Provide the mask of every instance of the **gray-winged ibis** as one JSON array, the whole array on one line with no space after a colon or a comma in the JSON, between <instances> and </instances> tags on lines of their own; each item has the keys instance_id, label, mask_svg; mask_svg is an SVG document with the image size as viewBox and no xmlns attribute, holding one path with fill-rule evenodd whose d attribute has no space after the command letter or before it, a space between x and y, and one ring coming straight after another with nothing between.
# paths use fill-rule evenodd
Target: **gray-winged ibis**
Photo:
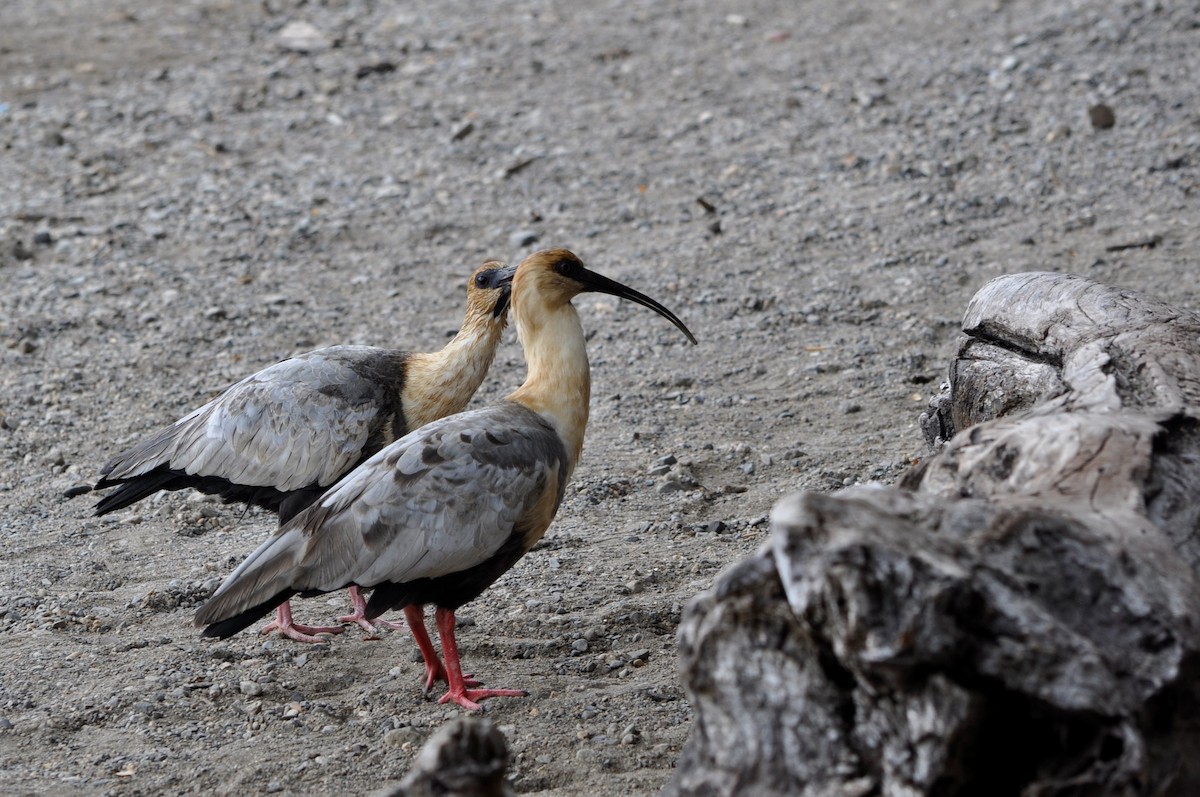
<instances>
[{"instance_id":1,"label":"gray-winged ibis","mask_svg":"<svg viewBox=\"0 0 1200 797\"><path fill-rule=\"evenodd\" d=\"M351 585L374 588L365 615L371 619L392 608L404 608L407 616L423 624L423 604L433 603L444 654L448 691L441 699L474 711L485 697L526 695L514 689L474 689L478 684L463 676L455 638L455 610L479 595L532 548L550 525L581 452L589 410L590 376L583 329L571 299L583 291L597 291L632 300L665 316L695 344L695 337L673 313L643 294L591 271L569 250L556 249L534 252L520 264L513 279L512 310L528 369L525 384L495 405L443 418L403 437L378 452L252 553L224 582L195 617L207 636L227 637L248 626L268 610L292 595L316 595ZM443 674L429 639L418 640L426 659L427 687Z\"/></svg>"},{"instance_id":2,"label":"gray-winged ibis","mask_svg":"<svg viewBox=\"0 0 1200 797\"><path fill-rule=\"evenodd\" d=\"M468 282L466 315L458 333L442 350L430 354L363 346L337 346L316 350L272 365L236 383L213 400L112 458L103 467L95 489L118 487L95 506L98 516L124 508L158 491L190 488L278 513L281 525L310 505L332 485L387 444L432 421L463 410L487 374L505 326L514 268L491 260L476 270ZM343 628L306 626L293 623L289 601L279 604L277 619L265 628L303 642L321 642L316 633L339 633ZM375 631L364 615L366 603L356 587L351 590L354 613L337 619Z\"/></svg>"}]
</instances>

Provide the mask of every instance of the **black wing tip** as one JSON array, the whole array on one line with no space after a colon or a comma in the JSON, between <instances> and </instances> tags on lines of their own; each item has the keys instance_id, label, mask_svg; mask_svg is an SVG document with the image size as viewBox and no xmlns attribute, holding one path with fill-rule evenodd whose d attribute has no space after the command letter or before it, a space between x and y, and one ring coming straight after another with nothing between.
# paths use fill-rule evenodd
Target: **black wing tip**
<instances>
[{"instance_id":1,"label":"black wing tip","mask_svg":"<svg viewBox=\"0 0 1200 797\"><path fill-rule=\"evenodd\" d=\"M254 624L281 604L297 594L295 590L284 590L266 601L262 602L231 617L209 623L199 619L204 615L206 607L201 607L197 615L197 624L205 626L201 632L201 637L226 639Z\"/></svg>"}]
</instances>

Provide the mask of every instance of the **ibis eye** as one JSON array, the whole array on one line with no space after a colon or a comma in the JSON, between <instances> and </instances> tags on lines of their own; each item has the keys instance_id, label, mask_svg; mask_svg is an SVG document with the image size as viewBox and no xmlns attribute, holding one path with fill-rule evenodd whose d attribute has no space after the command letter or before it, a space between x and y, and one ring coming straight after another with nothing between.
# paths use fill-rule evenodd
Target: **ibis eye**
<instances>
[{"instance_id":1,"label":"ibis eye","mask_svg":"<svg viewBox=\"0 0 1200 797\"><path fill-rule=\"evenodd\" d=\"M492 279L495 273L494 270L489 270L477 274L475 278L475 286L480 289L485 289L491 286Z\"/></svg>"},{"instance_id":2,"label":"ibis eye","mask_svg":"<svg viewBox=\"0 0 1200 797\"><path fill-rule=\"evenodd\" d=\"M569 277L573 274L575 265L573 261L566 259L562 259L557 262L554 268L556 273L563 276Z\"/></svg>"}]
</instances>

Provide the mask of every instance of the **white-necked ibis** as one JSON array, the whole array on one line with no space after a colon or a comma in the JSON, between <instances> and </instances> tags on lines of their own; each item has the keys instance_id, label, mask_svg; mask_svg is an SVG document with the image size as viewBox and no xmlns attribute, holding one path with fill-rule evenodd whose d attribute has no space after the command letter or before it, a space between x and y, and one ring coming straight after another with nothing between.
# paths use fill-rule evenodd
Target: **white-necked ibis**
<instances>
[{"instance_id":1,"label":"white-necked ibis","mask_svg":"<svg viewBox=\"0 0 1200 797\"><path fill-rule=\"evenodd\" d=\"M112 458L103 467L95 489L118 487L95 506L98 516L121 509L159 491L193 488L229 501L250 504L278 513L281 525L311 504L332 485L386 445L414 429L464 409L487 374L506 323L514 268L491 260L476 270L468 282L466 315L458 334L438 353L417 353L365 346L338 346L319 349L272 365L234 384L213 400ZM322 642L315 634L340 632L343 628L306 626L293 623L289 601L279 604L277 619L265 628L303 642ZM365 601L355 587L351 591L354 613L337 619L374 630L364 615Z\"/></svg>"},{"instance_id":2,"label":"white-necked ibis","mask_svg":"<svg viewBox=\"0 0 1200 797\"><path fill-rule=\"evenodd\" d=\"M365 614L371 619L392 608L403 608L415 628L423 624L423 604L433 603L445 658L444 672L427 635L417 634L425 658L427 687L444 674L450 687L440 702L453 701L468 709L478 709L481 698L526 694L513 689L474 689L479 684L463 676L455 638L455 610L480 594L540 540L554 517L581 451L589 411L590 375L582 326L571 299L583 291L597 291L629 299L668 317L694 344L695 338L677 316L649 297L589 270L568 250L556 249L532 253L518 267L513 281L512 310L528 369L525 384L495 405L450 416L413 432L384 448L278 531L233 572L195 616L207 636L227 637L246 627L279 602L295 594L316 595L351 585L374 588Z\"/></svg>"}]
</instances>

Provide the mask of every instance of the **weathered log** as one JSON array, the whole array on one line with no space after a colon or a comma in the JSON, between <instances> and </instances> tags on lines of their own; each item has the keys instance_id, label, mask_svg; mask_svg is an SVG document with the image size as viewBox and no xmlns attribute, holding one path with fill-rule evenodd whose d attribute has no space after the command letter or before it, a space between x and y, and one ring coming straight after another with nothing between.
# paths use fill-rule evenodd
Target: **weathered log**
<instances>
[{"instance_id":1,"label":"weathered log","mask_svg":"<svg viewBox=\"0 0 1200 797\"><path fill-rule=\"evenodd\" d=\"M472 717L463 717L444 724L429 737L409 771L399 783L375 793L374 797L511 797L512 793L505 778L509 755L503 734L489 720Z\"/></svg>"},{"instance_id":2,"label":"weathered log","mask_svg":"<svg viewBox=\"0 0 1200 797\"><path fill-rule=\"evenodd\" d=\"M998 278L980 291L968 306L948 388L925 421L941 451L904 477L901 489L858 487L833 495L801 494L781 500L773 510L770 542L689 604L680 632L681 674L696 711L693 730L666 795L1200 795L1200 500L1200 331L1200 318L1139 295L1066 275L1027 274Z\"/></svg>"}]
</instances>

